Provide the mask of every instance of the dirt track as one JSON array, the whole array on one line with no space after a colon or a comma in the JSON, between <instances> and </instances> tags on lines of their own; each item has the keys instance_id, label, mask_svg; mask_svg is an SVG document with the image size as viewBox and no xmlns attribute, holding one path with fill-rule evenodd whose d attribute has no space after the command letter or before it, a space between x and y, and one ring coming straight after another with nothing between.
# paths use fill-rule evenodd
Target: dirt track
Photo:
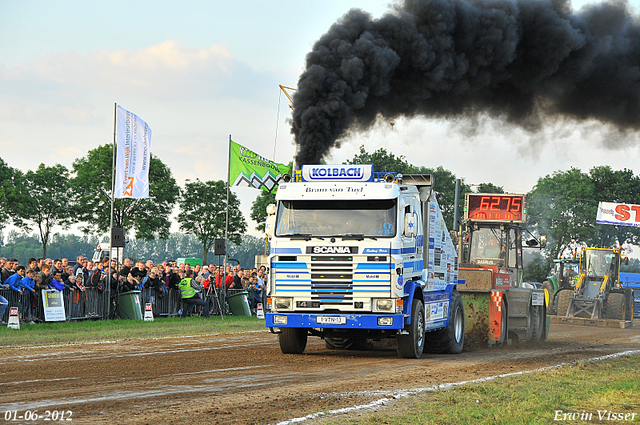
<instances>
[{"instance_id":1,"label":"dirt track","mask_svg":"<svg viewBox=\"0 0 640 425\"><path fill-rule=\"evenodd\" d=\"M0 392L3 396L0 411L15 410L21 416L28 410L43 414L47 411L72 411L72 423L171 424L223 424L274 423L322 411L366 403L384 396L366 391L410 389L525 370L632 349L640 349L640 327L625 329L599 328L553 324L548 342L541 346L516 344L509 347L473 347L460 355L424 355L420 360L398 359L394 347L384 347L371 351L329 351L318 338L310 338L305 355L281 355L276 336L266 332L78 345L72 346L19 349L3 349L0 358ZM52 423L42 421L26 423Z\"/></svg>"}]
</instances>

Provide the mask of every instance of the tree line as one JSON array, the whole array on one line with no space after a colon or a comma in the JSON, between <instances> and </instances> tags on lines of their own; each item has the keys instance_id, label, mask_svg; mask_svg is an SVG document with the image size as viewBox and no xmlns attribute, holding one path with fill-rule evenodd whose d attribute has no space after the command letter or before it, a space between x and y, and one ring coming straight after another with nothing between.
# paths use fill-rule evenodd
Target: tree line
<instances>
[{"instance_id":1,"label":"tree line","mask_svg":"<svg viewBox=\"0 0 640 425\"><path fill-rule=\"evenodd\" d=\"M202 245L194 235L176 232L171 232L165 240L157 238L150 241L139 239L132 239L125 248L125 256L134 260L152 260L157 263L167 260L174 260L181 257L190 258L198 258L201 254ZM48 248L48 254L50 258L67 258L73 261L79 254L90 258L96 245L101 242L108 242L108 237L102 240L94 236L55 233L51 236ZM0 234L0 257L18 259L20 264L25 264L30 257L39 258L42 252L41 244L37 234L28 234L11 230L6 235ZM256 254L264 254L265 246L264 239L250 235L242 235L239 243L230 242L227 247L228 257L239 261L242 266L253 266ZM210 255L208 259L210 263L218 264L218 257Z\"/></svg>"},{"instance_id":2,"label":"tree line","mask_svg":"<svg viewBox=\"0 0 640 425\"><path fill-rule=\"evenodd\" d=\"M10 167L0 157L0 226L10 222L28 232L36 230L45 257L54 226L66 227L78 222L85 235L106 233L110 228L112 145L108 144L88 152L86 156L75 160L70 170L59 164L49 167L41 163L37 170L24 173ZM587 172L574 168L540 177L528 195L528 230L535 234L548 236L548 243L535 267L525 271L529 279L541 281L553 258L570 254L573 247L581 245L605 247L639 243L640 229L627 226L598 225L594 222L599 201L640 204L640 177L628 169L614 170L609 166L595 166ZM201 258L206 261L215 239L224 237L226 202L226 181L186 181L184 188L178 187L169 169L158 157L150 155L150 199L116 199L114 207L114 226L125 228L132 233L136 242L167 241L181 246L176 236L170 236L170 215L177 204L179 229L199 241ZM373 164L376 170L408 174L433 174L436 182L434 189L449 229L453 229L456 175L440 166L435 168L410 164L403 155L398 156L381 148L370 154L362 145L359 152L344 164ZM239 199L231 191L229 199L229 240L237 246L249 240L243 237L248 227L239 207ZM263 191L252 204L250 217L258 223L258 230L263 231L266 217L266 206L275 201L275 193ZM503 188L488 181L472 186L462 179L459 209L463 212L464 192L505 193Z\"/></svg>"},{"instance_id":3,"label":"tree line","mask_svg":"<svg viewBox=\"0 0 640 425\"><path fill-rule=\"evenodd\" d=\"M110 232L112 181L113 145L107 144L89 151L85 157L75 159L70 170L60 164L49 166L41 163L36 170L23 172L8 165L0 157L0 230L9 222L28 233L35 231L42 249L42 257L47 257L47 250L56 227L66 229L77 223L84 235L104 234ZM151 153L149 172L149 199L115 199L113 211L113 227L124 227L135 240L150 241L169 238L171 224L170 217L175 206L179 208L178 221L181 230L194 236L201 244L200 257L207 261L207 255L215 239L225 236L226 183L222 181L186 182L184 189L178 186L168 166ZM235 194L229 193L229 240L239 245L247 227L246 221L239 207L240 202Z\"/></svg>"}]
</instances>

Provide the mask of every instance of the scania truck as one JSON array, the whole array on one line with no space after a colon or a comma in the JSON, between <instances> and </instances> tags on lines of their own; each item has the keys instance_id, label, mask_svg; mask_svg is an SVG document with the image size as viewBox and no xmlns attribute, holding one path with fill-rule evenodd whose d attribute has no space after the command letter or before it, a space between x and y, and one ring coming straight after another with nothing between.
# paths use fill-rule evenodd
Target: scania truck
<instances>
[{"instance_id":1,"label":"scania truck","mask_svg":"<svg viewBox=\"0 0 640 425\"><path fill-rule=\"evenodd\" d=\"M308 335L323 338L326 346L333 349L366 348L372 342L394 337L399 357L420 358L424 350L436 353L461 353L464 342L464 313L462 300L456 288L458 283L458 256L443 219L434 191L434 180L432 175L405 175L389 173L375 173L372 165L304 165L297 179L286 176L277 191L276 204L268 208L267 233L272 237L268 280L266 326L278 333L282 353L301 354L305 351Z\"/></svg>"}]
</instances>

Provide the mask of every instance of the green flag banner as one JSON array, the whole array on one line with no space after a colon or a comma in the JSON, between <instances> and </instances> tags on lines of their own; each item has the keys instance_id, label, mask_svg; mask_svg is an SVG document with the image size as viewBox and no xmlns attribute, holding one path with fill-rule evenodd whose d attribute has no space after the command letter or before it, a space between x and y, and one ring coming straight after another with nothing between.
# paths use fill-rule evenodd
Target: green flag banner
<instances>
[{"instance_id":1,"label":"green flag banner","mask_svg":"<svg viewBox=\"0 0 640 425\"><path fill-rule=\"evenodd\" d=\"M229 171L231 186L249 187L271 191L276 187L283 174L291 172L291 168L287 165L276 163L259 155L247 148L230 140L230 148Z\"/></svg>"}]
</instances>

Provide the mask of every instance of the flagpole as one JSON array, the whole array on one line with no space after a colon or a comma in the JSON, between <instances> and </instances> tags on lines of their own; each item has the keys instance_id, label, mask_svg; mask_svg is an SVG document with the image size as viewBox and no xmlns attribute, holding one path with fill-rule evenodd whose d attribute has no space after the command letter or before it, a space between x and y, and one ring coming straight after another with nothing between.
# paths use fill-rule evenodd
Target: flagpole
<instances>
[{"instance_id":1,"label":"flagpole","mask_svg":"<svg viewBox=\"0 0 640 425\"><path fill-rule=\"evenodd\" d=\"M113 251L112 241L112 234L114 215L114 203L115 181L115 173L116 151L117 113L117 103L114 103L114 127L113 136L112 159L112 164L111 175L112 173L111 200L110 225L109 230L109 265L111 264L111 255ZM112 272L109 266L108 270L109 270L107 280L107 299L109 304L106 306L110 307L111 297L111 280Z\"/></svg>"},{"instance_id":2,"label":"flagpole","mask_svg":"<svg viewBox=\"0 0 640 425\"><path fill-rule=\"evenodd\" d=\"M229 214L229 202L230 180L230 169L231 147L231 135L229 135L228 152L228 167L227 178L226 209L225 232L225 250L224 269L226 273L227 258L228 236Z\"/></svg>"}]
</instances>

